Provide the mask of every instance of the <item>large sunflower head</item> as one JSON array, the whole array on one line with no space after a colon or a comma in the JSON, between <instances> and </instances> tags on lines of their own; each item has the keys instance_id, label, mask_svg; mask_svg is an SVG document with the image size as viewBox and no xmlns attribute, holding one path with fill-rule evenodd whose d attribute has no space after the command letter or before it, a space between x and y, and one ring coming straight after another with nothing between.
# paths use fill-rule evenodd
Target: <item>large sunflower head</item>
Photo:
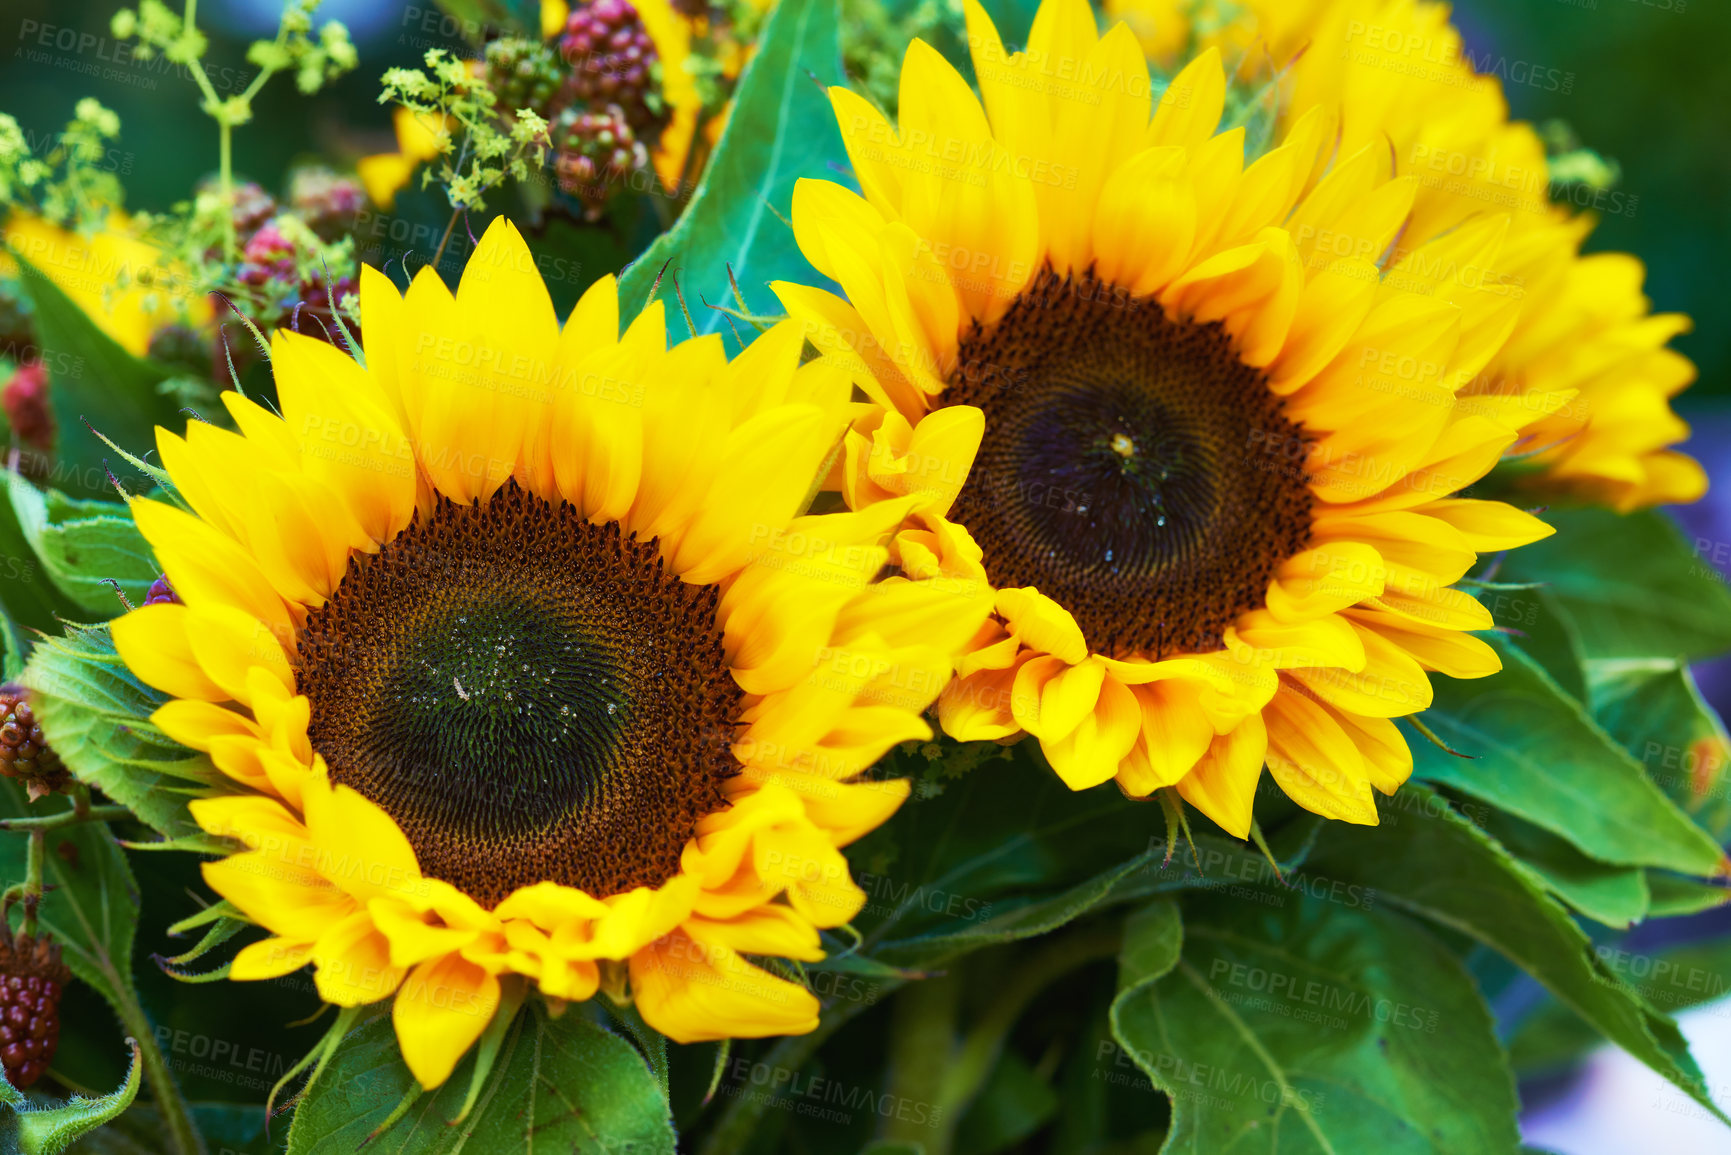
<instances>
[{"instance_id":1,"label":"large sunflower head","mask_svg":"<svg viewBox=\"0 0 1731 1155\"><path fill-rule=\"evenodd\" d=\"M902 67L898 126L846 89L831 93L863 197L830 182L803 181L794 194L794 227L804 254L846 294L779 283L782 302L879 407L848 434L842 492L856 511L919 496L922 504L894 543L901 571L990 588L995 605L939 706L945 727L959 739L1035 736L1058 774L1075 789L1114 779L1134 797L1168 786L1242 837L1264 763L1287 794L1321 815L1374 824L1374 789L1391 793L1411 770L1411 754L1393 720L1430 705L1429 672L1476 678L1499 668L1494 651L1470 632L1491 627L1490 614L1456 585L1482 552L1521 545L1550 531L1508 504L1455 497L1516 441L1529 404L1553 411L1573 398L1569 390L1466 407L1458 394L1496 352L1519 318L1505 286L1470 271L1495 267L1510 224L1501 214L1465 223L1393 261L1387 255L1413 207L1417 181L1393 175L1387 144L1337 150L1337 119L1323 107L1297 119L1274 149L1246 164L1244 128L1219 129L1227 84L1218 52L1207 51L1156 94L1137 38L1122 24L1101 35L1084 0L1046 0L1025 51L1010 55L979 4L966 8L980 98L930 46L914 42Z\"/></svg>"},{"instance_id":2,"label":"large sunflower head","mask_svg":"<svg viewBox=\"0 0 1731 1155\"><path fill-rule=\"evenodd\" d=\"M281 415L233 392L223 396L238 432L203 423L158 437L162 460L185 507L139 499L132 512L178 597L117 619L115 645L134 672L173 696L152 718L165 733L209 755L235 788L192 805L204 829L239 841L235 854L204 866L207 883L270 933L236 956L232 978L265 979L313 964L321 997L347 1007L389 998L407 1064L424 1086L438 1085L512 992L531 982L548 998L632 997L647 1022L678 1041L802 1032L816 1025L817 1002L803 986L746 958L819 959L819 930L847 923L863 902L838 848L881 823L905 797L905 784L859 778L891 744L930 733L920 716L948 679L953 655L989 608L978 595L882 574L897 508L800 517L817 473L846 421L848 380L827 364L800 365L802 330L792 322L768 331L731 364L714 337L667 348L659 301L621 333L615 282L598 282L560 327L527 247L509 223L494 222L468 263L455 296L427 269L400 295L381 273L363 270L364 361L299 334L277 333L271 349Z\"/></svg>"},{"instance_id":3,"label":"large sunflower head","mask_svg":"<svg viewBox=\"0 0 1731 1155\"><path fill-rule=\"evenodd\" d=\"M1523 403L1563 388L1576 391L1575 400L1559 409L1530 405L1517 450L1528 458L1535 487L1626 509L1699 499L1708 481L1698 462L1673 448L1690 434L1669 403L1695 376L1694 365L1666 345L1691 326L1686 315L1651 315L1641 261L1627 254L1579 252L1598 214L1633 214L1638 197L1579 176L1584 153L1548 155L1547 142L1528 124L1510 120L1503 80L1554 92L1570 92L1575 74L1466 47L1446 4L1415 0L1117 0L1106 8L1137 26L1160 29L1142 42L1157 64L1170 63L1176 47L1218 47L1243 93L1278 94L1282 122L1290 126L1318 107L1338 113L1340 155L1373 143L1392 150L1395 169L1417 181L1412 211L1395 245L1402 254L1475 221L1506 214L1509 233L1493 265L1482 270L1522 302L1515 322L1495 353L1458 392L1474 404Z\"/></svg>"}]
</instances>

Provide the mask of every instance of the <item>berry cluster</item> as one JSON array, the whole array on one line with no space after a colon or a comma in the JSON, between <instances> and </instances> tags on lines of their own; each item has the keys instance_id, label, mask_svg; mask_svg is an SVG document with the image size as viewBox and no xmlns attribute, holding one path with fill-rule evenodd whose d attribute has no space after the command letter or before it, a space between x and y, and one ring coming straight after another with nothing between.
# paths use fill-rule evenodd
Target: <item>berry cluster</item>
<instances>
[{"instance_id":1,"label":"berry cluster","mask_svg":"<svg viewBox=\"0 0 1731 1155\"><path fill-rule=\"evenodd\" d=\"M608 199L620 190L629 174L648 165L647 150L620 109L611 105L599 112L585 112L572 108L562 114L554 129L555 169L561 190L583 202L589 219L598 219Z\"/></svg>"},{"instance_id":2,"label":"berry cluster","mask_svg":"<svg viewBox=\"0 0 1731 1155\"><path fill-rule=\"evenodd\" d=\"M627 0L591 0L572 9L560 42L560 55L569 70L562 103L587 105L591 109L616 106L635 131L649 130L663 118L655 74L659 56L636 8Z\"/></svg>"},{"instance_id":3,"label":"berry cluster","mask_svg":"<svg viewBox=\"0 0 1731 1155\"><path fill-rule=\"evenodd\" d=\"M60 1033L58 1011L62 993L72 974L61 960L59 945L20 932L12 940L0 932L0 1064L10 1085L23 1090L37 1082L53 1061Z\"/></svg>"},{"instance_id":4,"label":"berry cluster","mask_svg":"<svg viewBox=\"0 0 1731 1155\"><path fill-rule=\"evenodd\" d=\"M65 766L50 746L28 700L27 691L15 683L0 684L0 776L24 782L32 799L51 793L65 784L69 776Z\"/></svg>"},{"instance_id":5,"label":"berry cluster","mask_svg":"<svg viewBox=\"0 0 1731 1155\"><path fill-rule=\"evenodd\" d=\"M17 365L10 379L0 391L0 401L13 434L19 443L44 453L53 449L56 427L51 405L47 370L41 360Z\"/></svg>"},{"instance_id":6,"label":"berry cluster","mask_svg":"<svg viewBox=\"0 0 1731 1155\"><path fill-rule=\"evenodd\" d=\"M551 119L564 79L564 69L558 56L551 46L523 38L512 37L492 41L486 46L484 60L484 79L495 96L495 107L504 110L528 109L545 119Z\"/></svg>"}]
</instances>

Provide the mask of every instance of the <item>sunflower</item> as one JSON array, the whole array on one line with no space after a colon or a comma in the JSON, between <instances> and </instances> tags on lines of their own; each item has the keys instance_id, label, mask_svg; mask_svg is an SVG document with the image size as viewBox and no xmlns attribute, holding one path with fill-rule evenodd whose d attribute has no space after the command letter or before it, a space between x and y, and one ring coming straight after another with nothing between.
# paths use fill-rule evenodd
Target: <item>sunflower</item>
<instances>
[{"instance_id":1,"label":"sunflower","mask_svg":"<svg viewBox=\"0 0 1731 1155\"><path fill-rule=\"evenodd\" d=\"M1470 632L1492 627L1490 613L1456 585L1482 552L1522 545L1551 530L1509 504L1456 497L1518 439L1525 401L1464 407L1456 392L1479 373L1518 320L1518 304L1497 280L1463 274L1494 265L1509 223L1498 216L1455 229L1392 264L1378 263L1408 218L1418 183L1391 174L1386 145L1338 153L1329 109L1299 117L1276 148L1246 167L1243 127L1217 133L1227 85L1218 51L1201 54L1154 100L1139 42L1122 23L1101 36L1083 0L1045 0L1026 51L1008 55L983 8L967 4L969 38L985 105L937 52L916 40L903 62L898 127L845 88L830 91L863 197L826 181L796 187L792 222L803 253L847 295L781 282L774 287L825 357L846 368L877 408L849 431L839 487L854 511L921 498L893 546L902 573L992 589L995 613L975 636L939 706L944 727L958 740L1036 737L1055 771L1075 790L1114 780L1132 797L1169 786L1229 831L1246 836L1262 766L1297 803L1328 817L1375 824L1374 790L1390 793L1411 773L1411 753L1393 720L1431 705L1430 672L1479 678L1500 668L1496 652ZM1574 397L1565 388L1535 402L1554 411Z\"/></svg>"},{"instance_id":2,"label":"sunflower","mask_svg":"<svg viewBox=\"0 0 1731 1155\"><path fill-rule=\"evenodd\" d=\"M1699 499L1708 484L1699 463L1672 448L1690 434L1669 400L1694 380L1694 366L1666 344L1691 326L1686 315L1650 313L1641 261L1625 253L1580 253L1598 212L1632 212L1634 201L1619 190L1563 182L1533 127L1510 119L1501 81L1507 77L1545 89L1567 91L1574 74L1466 50L1445 5L1421 0L1247 0L1227 6L1212 0L1112 0L1107 11L1160 28L1163 35L1143 41L1152 59L1169 61L1175 44L1217 45L1252 89L1276 78L1284 122L1291 125L1315 108L1338 110L1341 155L1378 141L1394 149L1396 170L1417 178L1413 212L1397 243L1406 252L1486 216L1508 215L1508 235L1490 273L1523 301L1517 320L1496 353L1459 393L1501 406L1506 398L1538 398L1560 389L1577 390L1575 402L1555 412L1535 404L1516 447L1538 471L1537 484L1624 509Z\"/></svg>"},{"instance_id":3,"label":"sunflower","mask_svg":"<svg viewBox=\"0 0 1731 1155\"><path fill-rule=\"evenodd\" d=\"M808 1032L819 1007L805 986L746 958L820 959L819 929L846 924L864 901L838 848L883 822L906 796L906 782L859 779L891 744L930 735L922 716L990 606L976 594L881 574L898 509L797 516L847 417L848 380L826 364L800 367L800 326L774 327L729 364L717 338L667 347L660 301L620 333L615 281L591 287L561 330L520 234L496 220L467 264L455 296L427 269L400 295L380 272L362 271L363 363L318 340L278 331L271 345L281 416L232 391L223 396L238 433L203 423L157 437L164 467L188 509L141 498L131 506L179 601L140 607L112 625L117 650L139 677L173 696L151 718L166 735L208 754L234 790L191 803L196 821L239 847L202 868L209 885L270 934L235 957L231 978L261 980L313 965L321 998L348 1007L389 999L406 1063L424 1087L439 1085L496 1013L533 983L547 999L632 998L646 1022L678 1041Z\"/></svg>"}]
</instances>

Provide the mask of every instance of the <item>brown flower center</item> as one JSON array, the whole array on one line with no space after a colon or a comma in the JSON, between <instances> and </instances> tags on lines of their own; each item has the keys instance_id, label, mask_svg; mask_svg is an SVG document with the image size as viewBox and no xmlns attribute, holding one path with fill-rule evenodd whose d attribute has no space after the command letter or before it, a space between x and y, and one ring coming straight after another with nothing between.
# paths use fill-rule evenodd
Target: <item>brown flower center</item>
<instances>
[{"instance_id":1,"label":"brown flower center","mask_svg":"<svg viewBox=\"0 0 1731 1155\"><path fill-rule=\"evenodd\" d=\"M383 808L405 832L424 874L451 882L489 908L519 887L550 879L600 897L667 881L699 819L725 806L721 783L739 769L729 747L742 696L729 672L716 619L718 589L685 583L665 571L655 544L622 536L616 524L590 524L571 505L549 503L509 483L484 505L444 501L375 554L356 557L328 604L310 614L298 646L298 682L312 704L310 736L336 782L348 784Z\"/></svg>"},{"instance_id":2,"label":"brown flower center","mask_svg":"<svg viewBox=\"0 0 1731 1155\"><path fill-rule=\"evenodd\" d=\"M959 364L942 396L945 403L978 405L987 417L981 449L951 516L974 534L996 587L1035 586L1074 614L1092 650L1119 656L1211 652L1221 648L1223 631L1241 613L1260 607L1277 566L1304 548L1310 536L1312 497L1302 466L1305 433L1287 417L1261 372L1240 362L1221 326L1169 319L1159 305L1092 278L1059 277L1047 269L990 330L977 327L962 344Z\"/></svg>"}]
</instances>

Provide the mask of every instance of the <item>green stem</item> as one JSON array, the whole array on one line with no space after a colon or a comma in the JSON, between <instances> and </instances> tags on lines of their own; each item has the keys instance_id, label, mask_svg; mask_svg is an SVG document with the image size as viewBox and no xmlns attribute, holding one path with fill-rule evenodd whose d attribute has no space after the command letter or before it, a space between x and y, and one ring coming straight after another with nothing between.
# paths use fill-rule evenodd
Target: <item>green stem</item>
<instances>
[{"instance_id":1,"label":"green stem","mask_svg":"<svg viewBox=\"0 0 1731 1155\"><path fill-rule=\"evenodd\" d=\"M133 815L126 807L118 805L90 806L86 805L81 813L76 809L39 817L0 819L0 829L18 832L45 832L90 821L116 821L128 819Z\"/></svg>"},{"instance_id":2,"label":"green stem","mask_svg":"<svg viewBox=\"0 0 1731 1155\"><path fill-rule=\"evenodd\" d=\"M912 1066L909 1072L892 1071L890 1090L915 1100L922 1096L936 1096L930 1112L906 1112L911 1119L925 1119L917 1124L901 1122L899 1110L886 1129L885 1139L920 1145L927 1155L948 1155L953 1145L956 1127L996 1067L1009 1034L1034 999L1057 980L1084 964L1116 953L1122 932L1116 924L1089 926L1056 939L1014 966L1003 986L995 994L990 1008L967 1031L958 1048L953 1045L952 1024L946 1023L942 1043L932 1038L930 1021L941 1016L935 1006L916 1005L908 996L940 980L959 984L959 978L923 981L902 996L892 1027L892 1060Z\"/></svg>"},{"instance_id":3,"label":"green stem","mask_svg":"<svg viewBox=\"0 0 1731 1155\"><path fill-rule=\"evenodd\" d=\"M144 1065L144 1074L163 1125L172 1140L172 1150L181 1155L205 1155L206 1150L201 1136L194 1125L187 1105L156 1041L152 1026L129 983L113 983L118 998L113 1004L127 1032L138 1044Z\"/></svg>"},{"instance_id":4,"label":"green stem","mask_svg":"<svg viewBox=\"0 0 1731 1155\"><path fill-rule=\"evenodd\" d=\"M989 1011L971 1028L940 1086L939 1101L945 1123L953 1124L978 1093L998 1061L1005 1039L1030 1002L1052 983L1083 964L1114 955L1120 946L1121 930L1116 923L1089 927L1051 942L1016 967L1007 985L997 994ZM929 1155L935 1155L938 1149L928 1146Z\"/></svg>"},{"instance_id":5,"label":"green stem","mask_svg":"<svg viewBox=\"0 0 1731 1155\"><path fill-rule=\"evenodd\" d=\"M912 984L902 990L895 1000L890 1026L890 1061L886 1091L898 1108L887 1117L879 1137L890 1142L925 1148L930 1153L941 1149L931 1147L935 1131L946 1131L941 1114L900 1110L902 1105L929 1101L935 1089L942 1085L955 1056L961 985L956 970Z\"/></svg>"},{"instance_id":6,"label":"green stem","mask_svg":"<svg viewBox=\"0 0 1731 1155\"><path fill-rule=\"evenodd\" d=\"M24 914L20 933L29 938L34 938L37 930L37 910L43 891L43 872L45 853L45 835L42 830L31 831L28 842L26 879L23 886L22 903Z\"/></svg>"},{"instance_id":7,"label":"green stem","mask_svg":"<svg viewBox=\"0 0 1731 1155\"><path fill-rule=\"evenodd\" d=\"M232 261L237 256L237 239L234 222L232 176L232 126L225 121L219 121L220 158L219 187L224 209L224 242L225 258Z\"/></svg>"}]
</instances>

